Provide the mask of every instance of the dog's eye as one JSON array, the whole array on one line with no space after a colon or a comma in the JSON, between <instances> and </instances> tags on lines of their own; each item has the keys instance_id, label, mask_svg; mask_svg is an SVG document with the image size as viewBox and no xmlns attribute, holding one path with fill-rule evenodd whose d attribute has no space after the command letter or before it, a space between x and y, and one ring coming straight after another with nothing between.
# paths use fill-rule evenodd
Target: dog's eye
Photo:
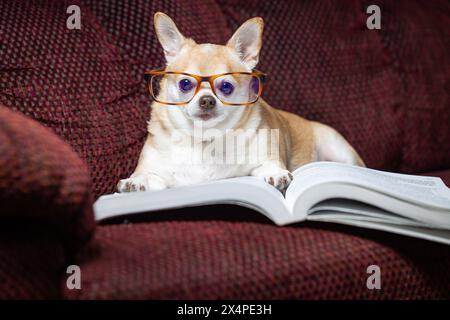
<instances>
[{"instance_id":1,"label":"dog's eye","mask_svg":"<svg viewBox=\"0 0 450 320\"><path fill-rule=\"evenodd\" d=\"M233 84L227 81L222 81L219 87L219 90L225 95L229 95L233 93L234 89L234 88Z\"/></svg>"},{"instance_id":2,"label":"dog's eye","mask_svg":"<svg viewBox=\"0 0 450 320\"><path fill-rule=\"evenodd\" d=\"M259 79L255 77L253 77L250 84L251 88L252 89L254 94L258 94L260 89L259 84Z\"/></svg>"},{"instance_id":3,"label":"dog's eye","mask_svg":"<svg viewBox=\"0 0 450 320\"><path fill-rule=\"evenodd\" d=\"M183 92L188 92L192 90L194 86L193 82L191 80L187 79L183 79L179 81L179 89Z\"/></svg>"}]
</instances>

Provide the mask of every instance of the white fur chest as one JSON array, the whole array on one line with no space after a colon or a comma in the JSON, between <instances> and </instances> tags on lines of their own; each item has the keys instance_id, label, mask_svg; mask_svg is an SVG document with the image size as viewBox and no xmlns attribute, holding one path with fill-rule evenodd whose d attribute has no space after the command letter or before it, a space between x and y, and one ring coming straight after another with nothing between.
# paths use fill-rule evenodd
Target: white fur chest
<instances>
[{"instance_id":1,"label":"white fur chest","mask_svg":"<svg viewBox=\"0 0 450 320\"><path fill-rule=\"evenodd\" d=\"M173 138L169 141L157 141L159 147L157 153L152 156L153 160L152 167L158 167L158 172L164 172L165 177L170 177L168 182L170 186L174 186L187 185L212 180L248 175L254 166L244 163L236 163L235 159L227 158L226 148L221 142L215 141L195 141L192 137L178 140Z\"/></svg>"}]
</instances>

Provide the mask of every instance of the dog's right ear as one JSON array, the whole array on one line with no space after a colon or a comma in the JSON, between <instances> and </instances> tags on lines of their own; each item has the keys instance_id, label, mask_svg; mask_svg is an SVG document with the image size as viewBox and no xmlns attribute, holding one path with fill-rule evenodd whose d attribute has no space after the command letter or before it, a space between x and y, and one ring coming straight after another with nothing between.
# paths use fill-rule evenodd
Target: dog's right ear
<instances>
[{"instance_id":1,"label":"dog's right ear","mask_svg":"<svg viewBox=\"0 0 450 320\"><path fill-rule=\"evenodd\" d=\"M185 43L186 39L180 32L174 22L170 17L165 14L161 12L157 12L154 16L154 25L155 29L158 39L164 50L164 52L167 62L170 63L176 56L178 54Z\"/></svg>"}]
</instances>

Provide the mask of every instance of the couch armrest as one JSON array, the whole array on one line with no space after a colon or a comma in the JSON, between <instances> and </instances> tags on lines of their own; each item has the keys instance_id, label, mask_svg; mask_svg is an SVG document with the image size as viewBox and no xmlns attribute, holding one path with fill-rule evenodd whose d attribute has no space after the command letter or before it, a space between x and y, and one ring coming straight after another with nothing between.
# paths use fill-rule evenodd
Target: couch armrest
<instances>
[{"instance_id":1,"label":"couch armrest","mask_svg":"<svg viewBox=\"0 0 450 320\"><path fill-rule=\"evenodd\" d=\"M92 202L90 180L87 169L83 162L71 148L54 133L37 122L17 112L12 111L0 105L0 216L3 226L16 226L23 227L28 230L41 227L63 241L65 245L72 247L84 242L92 235L95 225L92 209Z\"/></svg>"}]
</instances>

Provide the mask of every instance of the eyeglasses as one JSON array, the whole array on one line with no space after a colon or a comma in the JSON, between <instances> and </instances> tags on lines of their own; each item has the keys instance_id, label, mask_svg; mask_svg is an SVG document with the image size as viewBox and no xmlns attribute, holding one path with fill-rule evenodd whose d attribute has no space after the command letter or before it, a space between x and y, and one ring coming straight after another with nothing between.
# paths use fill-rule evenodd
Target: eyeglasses
<instances>
[{"instance_id":1,"label":"eyeglasses","mask_svg":"<svg viewBox=\"0 0 450 320\"><path fill-rule=\"evenodd\" d=\"M149 94L151 95L156 102L169 105L183 105L189 103L200 90L202 82L208 82L215 96L225 105L233 106L244 105L249 105L256 102L259 98L262 92L263 86L266 80L266 75L260 71L256 70L252 72L232 72L209 76L201 76L182 72L166 71L163 69L157 69L144 72Z\"/></svg>"}]
</instances>

